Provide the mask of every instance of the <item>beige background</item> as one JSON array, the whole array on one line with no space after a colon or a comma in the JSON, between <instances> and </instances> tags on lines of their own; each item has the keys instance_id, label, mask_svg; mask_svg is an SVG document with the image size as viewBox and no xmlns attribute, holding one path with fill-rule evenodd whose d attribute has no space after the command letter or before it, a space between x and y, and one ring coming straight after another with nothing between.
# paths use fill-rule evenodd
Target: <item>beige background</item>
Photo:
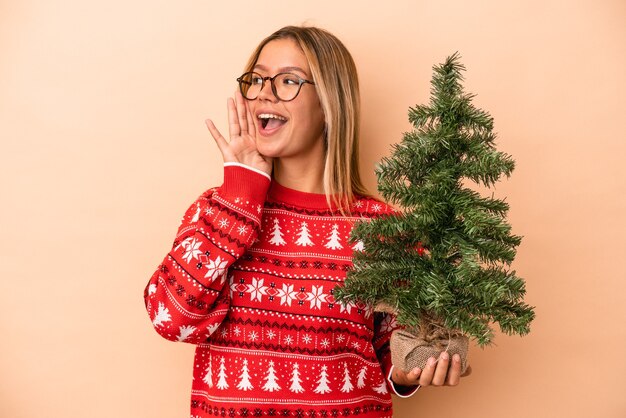
<instances>
[{"instance_id":1,"label":"beige background","mask_svg":"<svg viewBox=\"0 0 626 418\"><path fill-rule=\"evenodd\" d=\"M474 373L457 388L426 388L410 400L396 400L396 417L626 417L625 376L626 313L624 259L625 212L624 133L626 54L626 4L623 0L569 1L359 1L273 2L153 1L1 0L0 5L0 231L0 417L187 417L193 346L166 342L154 333L143 307L142 292L147 280L168 249L183 211L201 191L221 182L221 160L202 122L208 116L226 128L225 103L249 54L260 39L285 24L314 23L335 32L352 51L360 70L364 107L363 170L368 186L375 188L373 165L408 128L407 107L428 100L431 67L458 49L467 68L466 89L478 95L474 103L494 115L500 149L513 155L518 165L511 179L498 185L496 195L508 197L515 232L525 237L513 267L527 280L527 301L536 307L537 318L527 338L499 335L494 347L470 352Z\"/></svg>"}]
</instances>

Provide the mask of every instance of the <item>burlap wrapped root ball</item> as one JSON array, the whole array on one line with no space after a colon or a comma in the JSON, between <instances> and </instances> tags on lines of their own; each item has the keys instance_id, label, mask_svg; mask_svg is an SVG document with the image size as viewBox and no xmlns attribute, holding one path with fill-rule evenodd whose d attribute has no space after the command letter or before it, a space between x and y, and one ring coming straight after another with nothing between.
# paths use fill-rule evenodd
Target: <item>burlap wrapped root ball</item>
<instances>
[{"instance_id":1,"label":"burlap wrapped root ball","mask_svg":"<svg viewBox=\"0 0 626 418\"><path fill-rule=\"evenodd\" d=\"M431 357L438 359L442 351L447 351L452 359L453 354L459 354L461 361L461 373L465 373L467 366L467 360L469 340L466 336L459 334L444 339L428 340L419 336L419 332L412 332L406 329L398 329L393 332L391 337L390 346L393 366L408 372L418 366L423 371L428 359Z\"/></svg>"},{"instance_id":2,"label":"burlap wrapped root ball","mask_svg":"<svg viewBox=\"0 0 626 418\"><path fill-rule=\"evenodd\" d=\"M390 340L390 348L393 367L409 372L418 366L423 371L430 356L438 359L442 351L448 352L451 359L454 354L459 354L461 361L461 374L465 373L468 366L469 339L464 334L457 330L451 330L443 326L443 321L428 313L423 313L419 325L415 327L400 328L393 331ZM379 302L375 307L375 311L394 315L398 314L397 309L383 302Z\"/></svg>"}]
</instances>

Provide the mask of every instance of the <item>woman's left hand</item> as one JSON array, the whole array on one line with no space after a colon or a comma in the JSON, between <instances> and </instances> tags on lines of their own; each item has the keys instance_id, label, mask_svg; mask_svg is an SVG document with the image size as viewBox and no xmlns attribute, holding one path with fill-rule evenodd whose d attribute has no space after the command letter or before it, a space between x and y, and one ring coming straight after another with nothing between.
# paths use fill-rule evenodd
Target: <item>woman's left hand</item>
<instances>
[{"instance_id":1,"label":"woman's left hand","mask_svg":"<svg viewBox=\"0 0 626 418\"><path fill-rule=\"evenodd\" d=\"M459 355L455 354L450 362L450 355L446 352L442 352L438 360L433 357L429 358L424 370L417 368L407 372L397 368L393 369L391 379L395 384L403 386L454 386L458 385L461 377L471 374L471 368L469 365L463 375L461 375L461 361Z\"/></svg>"}]
</instances>

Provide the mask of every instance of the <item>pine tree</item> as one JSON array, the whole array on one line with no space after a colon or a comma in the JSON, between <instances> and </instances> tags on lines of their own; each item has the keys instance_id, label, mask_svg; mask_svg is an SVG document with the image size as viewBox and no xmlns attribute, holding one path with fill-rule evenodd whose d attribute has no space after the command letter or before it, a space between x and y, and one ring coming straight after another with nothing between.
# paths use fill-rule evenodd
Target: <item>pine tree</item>
<instances>
[{"instance_id":1,"label":"pine tree","mask_svg":"<svg viewBox=\"0 0 626 418\"><path fill-rule=\"evenodd\" d=\"M357 388L361 389L365 387L365 381L367 369L364 365L357 376Z\"/></svg>"},{"instance_id":2,"label":"pine tree","mask_svg":"<svg viewBox=\"0 0 626 418\"><path fill-rule=\"evenodd\" d=\"M283 239L283 235L279 224L278 218L274 219L274 224L272 233L272 237L269 242L272 244L280 246L281 245L285 245L286 243L287 242Z\"/></svg>"},{"instance_id":3,"label":"pine tree","mask_svg":"<svg viewBox=\"0 0 626 418\"><path fill-rule=\"evenodd\" d=\"M344 363L344 376L343 381L344 385L342 387L340 391L346 393L350 392L352 391L354 387L351 381L348 368L347 363Z\"/></svg>"},{"instance_id":4,"label":"pine tree","mask_svg":"<svg viewBox=\"0 0 626 418\"><path fill-rule=\"evenodd\" d=\"M381 380L383 381L377 386L373 387L373 390L378 393L381 394L386 394L388 393L387 384L385 380Z\"/></svg>"},{"instance_id":5,"label":"pine tree","mask_svg":"<svg viewBox=\"0 0 626 418\"><path fill-rule=\"evenodd\" d=\"M291 391L295 393L300 393L304 392L304 388L301 386L302 380L301 380L299 371L299 367L298 363L294 363L293 368L292 376L290 380L291 382L290 391Z\"/></svg>"},{"instance_id":6,"label":"pine tree","mask_svg":"<svg viewBox=\"0 0 626 418\"><path fill-rule=\"evenodd\" d=\"M334 224L331 233L328 238L328 242L325 245L326 248L333 249L333 250L338 249L342 249L343 247L341 243L340 244L340 239L338 229L338 224Z\"/></svg>"},{"instance_id":7,"label":"pine tree","mask_svg":"<svg viewBox=\"0 0 626 418\"><path fill-rule=\"evenodd\" d=\"M239 376L241 380L239 382L237 385L237 388L245 391L253 389L253 386L250 381L250 377L248 367L248 363L247 359L244 359L243 362L242 371L240 376Z\"/></svg>"},{"instance_id":8,"label":"pine tree","mask_svg":"<svg viewBox=\"0 0 626 418\"><path fill-rule=\"evenodd\" d=\"M218 381L216 385L218 389L222 389L223 390L228 388L229 386L226 380L225 362L225 358L221 356L218 377Z\"/></svg>"},{"instance_id":9,"label":"pine tree","mask_svg":"<svg viewBox=\"0 0 626 418\"><path fill-rule=\"evenodd\" d=\"M203 379L203 380L207 385L210 388L214 387L213 386L213 379L212 368L212 364L211 355L209 358L208 365L206 369L206 374Z\"/></svg>"},{"instance_id":10,"label":"pine tree","mask_svg":"<svg viewBox=\"0 0 626 418\"><path fill-rule=\"evenodd\" d=\"M298 240L296 242L297 245L302 246L312 246L314 245L312 241L311 242L311 237L307 222L302 222Z\"/></svg>"},{"instance_id":11,"label":"pine tree","mask_svg":"<svg viewBox=\"0 0 626 418\"><path fill-rule=\"evenodd\" d=\"M179 334L177 337L177 341L181 342L186 340L196 329L196 327L189 325L183 325L179 327Z\"/></svg>"},{"instance_id":12,"label":"pine tree","mask_svg":"<svg viewBox=\"0 0 626 418\"><path fill-rule=\"evenodd\" d=\"M192 222L198 222L200 214L201 208L200 209L200 204L198 203L196 208L196 212L195 212L193 217L192 218Z\"/></svg>"},{"instance_id":13,"label":"pine tree","mask_svg":"<svg viewBox=\"0 0 626 418\"><path fill-rule=\"evenodd\" d=\"M263 379L267 381L266 382L263 387L263 390L271 392L276 391L281 389L281 388L277 383L277 378L275 374L274 366L274 362L270 360L267 376Z\"/></svg>"},{"instance_id":14,"label":"pine tree","mask_svg":"<svg viewBox=\"0 0 626 418\"><path fill-rule=\"evenodd\" d=\"M352 246L352 249L355 251L363 251L364 247L363 241L359 240Z\"/></svg>"},{"instance_id":15,"label":"pine tree","mask_svg":"<svg viewBox=\"0 0 626 418\"><path fill-rule=\"evenodd\" d=\"M160 302L159 302L158 306L158 310L152 322L155 327L163 325L164 322L170 322L172 319L168 308L165 307L164 303Z\"/></svg>"},{"instance_id":16,"label":"pine tree","mask_svg":"<svg viewBox=\"0 0 626 418\"><path fill-rule=\"evenodd\" d=\"M319 380L317 381L318 385L314 390L314 392L319 394L323 394L331 392L331 390L328 385L329 382L328 377L327 370L327 366L323 365L321 369L320 376Z\"/></svg>"},{"instance_id":17,"label":"pine tree","mask_svg":"<svg viewBox=\"0 0 626 418\"><path fill-rule=\"evenodd\" d=\"M454 54L443 64L434 67L430 104L410 108L409 119L414 127L413 131L405 133L402 141L393 147L392 156L383 159L377 169L378 189L385 200L399 207L398 212L391 216L358 223L352 232L351 241L363 240L365 250L354 254L354 269L349 273L344 288L338 289L337 296L339 300L361 300L374 305L383 304L397 314L399 323L406 326L417 326L423 321L433 321L474 338L481 345L489 344L494 336L489 323L498 323L502 332L525 335L534 316L533 309L524 303L525 283L509 267L514 258L521 238L512 234L506 219L509 206L504 200L482 196L470 187L474 184L488 188L494 185L502 175L509 177L515 166L511 156L495 150L492 116L472 105L473 95L464 93L461 83L464 66L460 64L458 55Z\"/></svg>"}]
</instances>

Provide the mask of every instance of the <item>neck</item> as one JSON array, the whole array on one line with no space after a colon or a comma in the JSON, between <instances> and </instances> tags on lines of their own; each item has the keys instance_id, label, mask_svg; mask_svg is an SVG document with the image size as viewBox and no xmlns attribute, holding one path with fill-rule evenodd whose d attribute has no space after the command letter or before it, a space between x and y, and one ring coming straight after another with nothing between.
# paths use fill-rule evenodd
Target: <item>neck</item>
<instances>
[{"instance_id":1,"label":"neck","mask_svg":"<svg viewBox=\"0 0 626 418\"><path fill-rule=\"evenodd\" d=\"M285 187L302 192L324 194L323 180L324 172L324 164L313 164L309 161L305 162L282 158L274 160L273 177L279 184Z\"/></svg>"}]
</instances>

